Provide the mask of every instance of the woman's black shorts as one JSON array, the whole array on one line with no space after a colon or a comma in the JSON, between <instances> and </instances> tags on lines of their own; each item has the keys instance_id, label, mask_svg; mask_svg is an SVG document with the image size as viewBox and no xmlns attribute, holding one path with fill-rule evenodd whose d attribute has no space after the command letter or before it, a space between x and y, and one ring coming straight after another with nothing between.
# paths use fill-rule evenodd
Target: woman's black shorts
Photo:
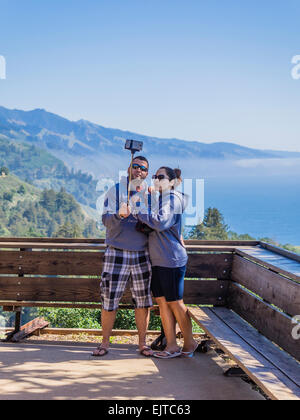
<instances>
[{"instance_id":1,"label":"woman's black shorts","mask_svg":"<svg viewBox=\"0 0 300 420\"><path fill-rule=\"evenodd\" d=\"M184 279L186 268L186 266L179 267L175 268L162 267L158 266L152 266L152 274L151 289L154 297L165 297L166 301L169 302L181 300L183 299L184 287Z\"/></svg>"}]
</instances>

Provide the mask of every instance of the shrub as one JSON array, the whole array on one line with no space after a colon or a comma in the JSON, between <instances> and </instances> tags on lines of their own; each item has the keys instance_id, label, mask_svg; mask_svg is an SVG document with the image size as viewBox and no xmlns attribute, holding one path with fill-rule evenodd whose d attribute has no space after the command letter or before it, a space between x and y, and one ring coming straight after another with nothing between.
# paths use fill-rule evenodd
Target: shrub
<instances>
[{"instance_id":1,"label":"shrub","mask_svg":"<svg viewBox=\"0 0 300 420\"><path fill-rule=\"evenodd\" d=\"M52 328L78 328L101 329L101 309L68 308L39 308L39 316L43 316L47 320L48 320ZM116 321L113 329L121 329L134 330L136 329L135 316L134 310L119 310L117 313ZM156 316L151 312L149 325L149 329L154 330L160 330L161 326L160 317Z\"/></svg>"}]
</instances>

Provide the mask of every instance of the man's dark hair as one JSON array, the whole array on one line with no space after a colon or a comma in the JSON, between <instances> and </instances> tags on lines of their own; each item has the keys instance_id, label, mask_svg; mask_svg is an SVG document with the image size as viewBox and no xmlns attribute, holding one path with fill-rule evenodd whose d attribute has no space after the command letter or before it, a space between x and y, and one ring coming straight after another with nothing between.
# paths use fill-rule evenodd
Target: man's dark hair
<instances>
[{"instance_id":1,"label":"man's dark hair","mask_svg":"<svg viewBox=\"0 0 300 420\"><path fill-rule=\"evenodd\" d=\"M135 157L134 157L133 161L137 159L139 159L139 160L147 162L149 168L149 163L147 159L143 156L137 156Z\"/></svg>"}]
</instances>

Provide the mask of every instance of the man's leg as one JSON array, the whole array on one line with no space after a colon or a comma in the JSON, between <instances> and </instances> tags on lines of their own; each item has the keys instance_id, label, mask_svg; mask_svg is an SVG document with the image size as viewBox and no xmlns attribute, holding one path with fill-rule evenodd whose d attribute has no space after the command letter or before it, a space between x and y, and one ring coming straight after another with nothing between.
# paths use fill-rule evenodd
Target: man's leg
<instances>
[{"instance_id":1,"label":"man's leg","mask_svg":"<svg viewBox=\"0 0 300 420\"><path fill-rule=\"evenodd\" d=\"M142 351L144 356L151 356L153 352L146 344L146 338L150 317L150 308L153 304L152 301L150 283L151 285L151 264L148 251L136 252L132 253L132 260L130 284L131 293L136 306L135 313L136 325L138 330L139 342L139 350Z\"/></svg>"},{"instance_id":2,"label":"man's leg","mask_svg":"<svg viewBox=\"0 0 300 420\"><path fill-rule=\"evenodd\" d=\"M129 269L127 268L126 251L122 251L112 248L108 248L105 253L103 270L101 278L101 299L103 307L101 317L101 321L103 333L103 338L102 343L93 353L94 356L102 356L106 354L110 343L110 338L115 321L119 302L124 292L129 276Z\"/></svg>"},{"instance_id":3,"label":"man's leg","mask_svg":"<svg viewBox=\"0 0 300 420\"><path fill-rule=\"evenodd\" d=\"M103 337L101 345L93 352L94 357L95 356L104 356L109 348L110 342L110 337L112 332L116 317L117 311L110 311L102 310L101 317L101 326L102 324Z\"/></svg>"},{"instance_id":4,"label":"man's leg","mask_svg":"<svg viewBox=\"0 0 300 420\"><path fill-rule=\"evenodd\" d=\"M153 354L152 350L143 350L147 347L146 342L146 336L149 324L150 316L150 309L148 308L138 308L136 309L135 310L135 317L139 340L139 350L144 352L147 357L147 355L151 355Z\"/></svg>"}]
</instances>

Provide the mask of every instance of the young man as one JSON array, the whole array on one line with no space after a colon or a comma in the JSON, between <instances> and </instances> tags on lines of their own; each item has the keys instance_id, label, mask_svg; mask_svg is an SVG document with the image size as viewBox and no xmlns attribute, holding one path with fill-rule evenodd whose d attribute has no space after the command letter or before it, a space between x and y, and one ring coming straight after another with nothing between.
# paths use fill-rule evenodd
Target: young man
<instances>
[{"instance_id":1,"label":"young man","mask_svg":"<svg viewBox=\"0 0 300 420\"><path fill-rule=\"evenodd\" d=\"M127 206L128 198L128 177L123 177L120 182L108 191L105 198L102 219L103 223L106 228L106 242L107 248L105 252L101 283L102 317L103 340L100 346L93 352L93 356L103 356L108 353L110 336L113 328L119 303L124 293L128 281L130 278L130 286L135 307L135 315L139 338L139 350L142 355L149 357L154 353L146 345L146 334L148 327L152 303L150 286L151 278L151 266L148 249L148 239L145 234L136 230L136 220L130 213ZM136 156L133 161L132 169L128 167L128 175L131 174L130 196L142 190L144 181L148 174L149 165L147 159L142 156Z\"/></svg>"}]
</instances>

